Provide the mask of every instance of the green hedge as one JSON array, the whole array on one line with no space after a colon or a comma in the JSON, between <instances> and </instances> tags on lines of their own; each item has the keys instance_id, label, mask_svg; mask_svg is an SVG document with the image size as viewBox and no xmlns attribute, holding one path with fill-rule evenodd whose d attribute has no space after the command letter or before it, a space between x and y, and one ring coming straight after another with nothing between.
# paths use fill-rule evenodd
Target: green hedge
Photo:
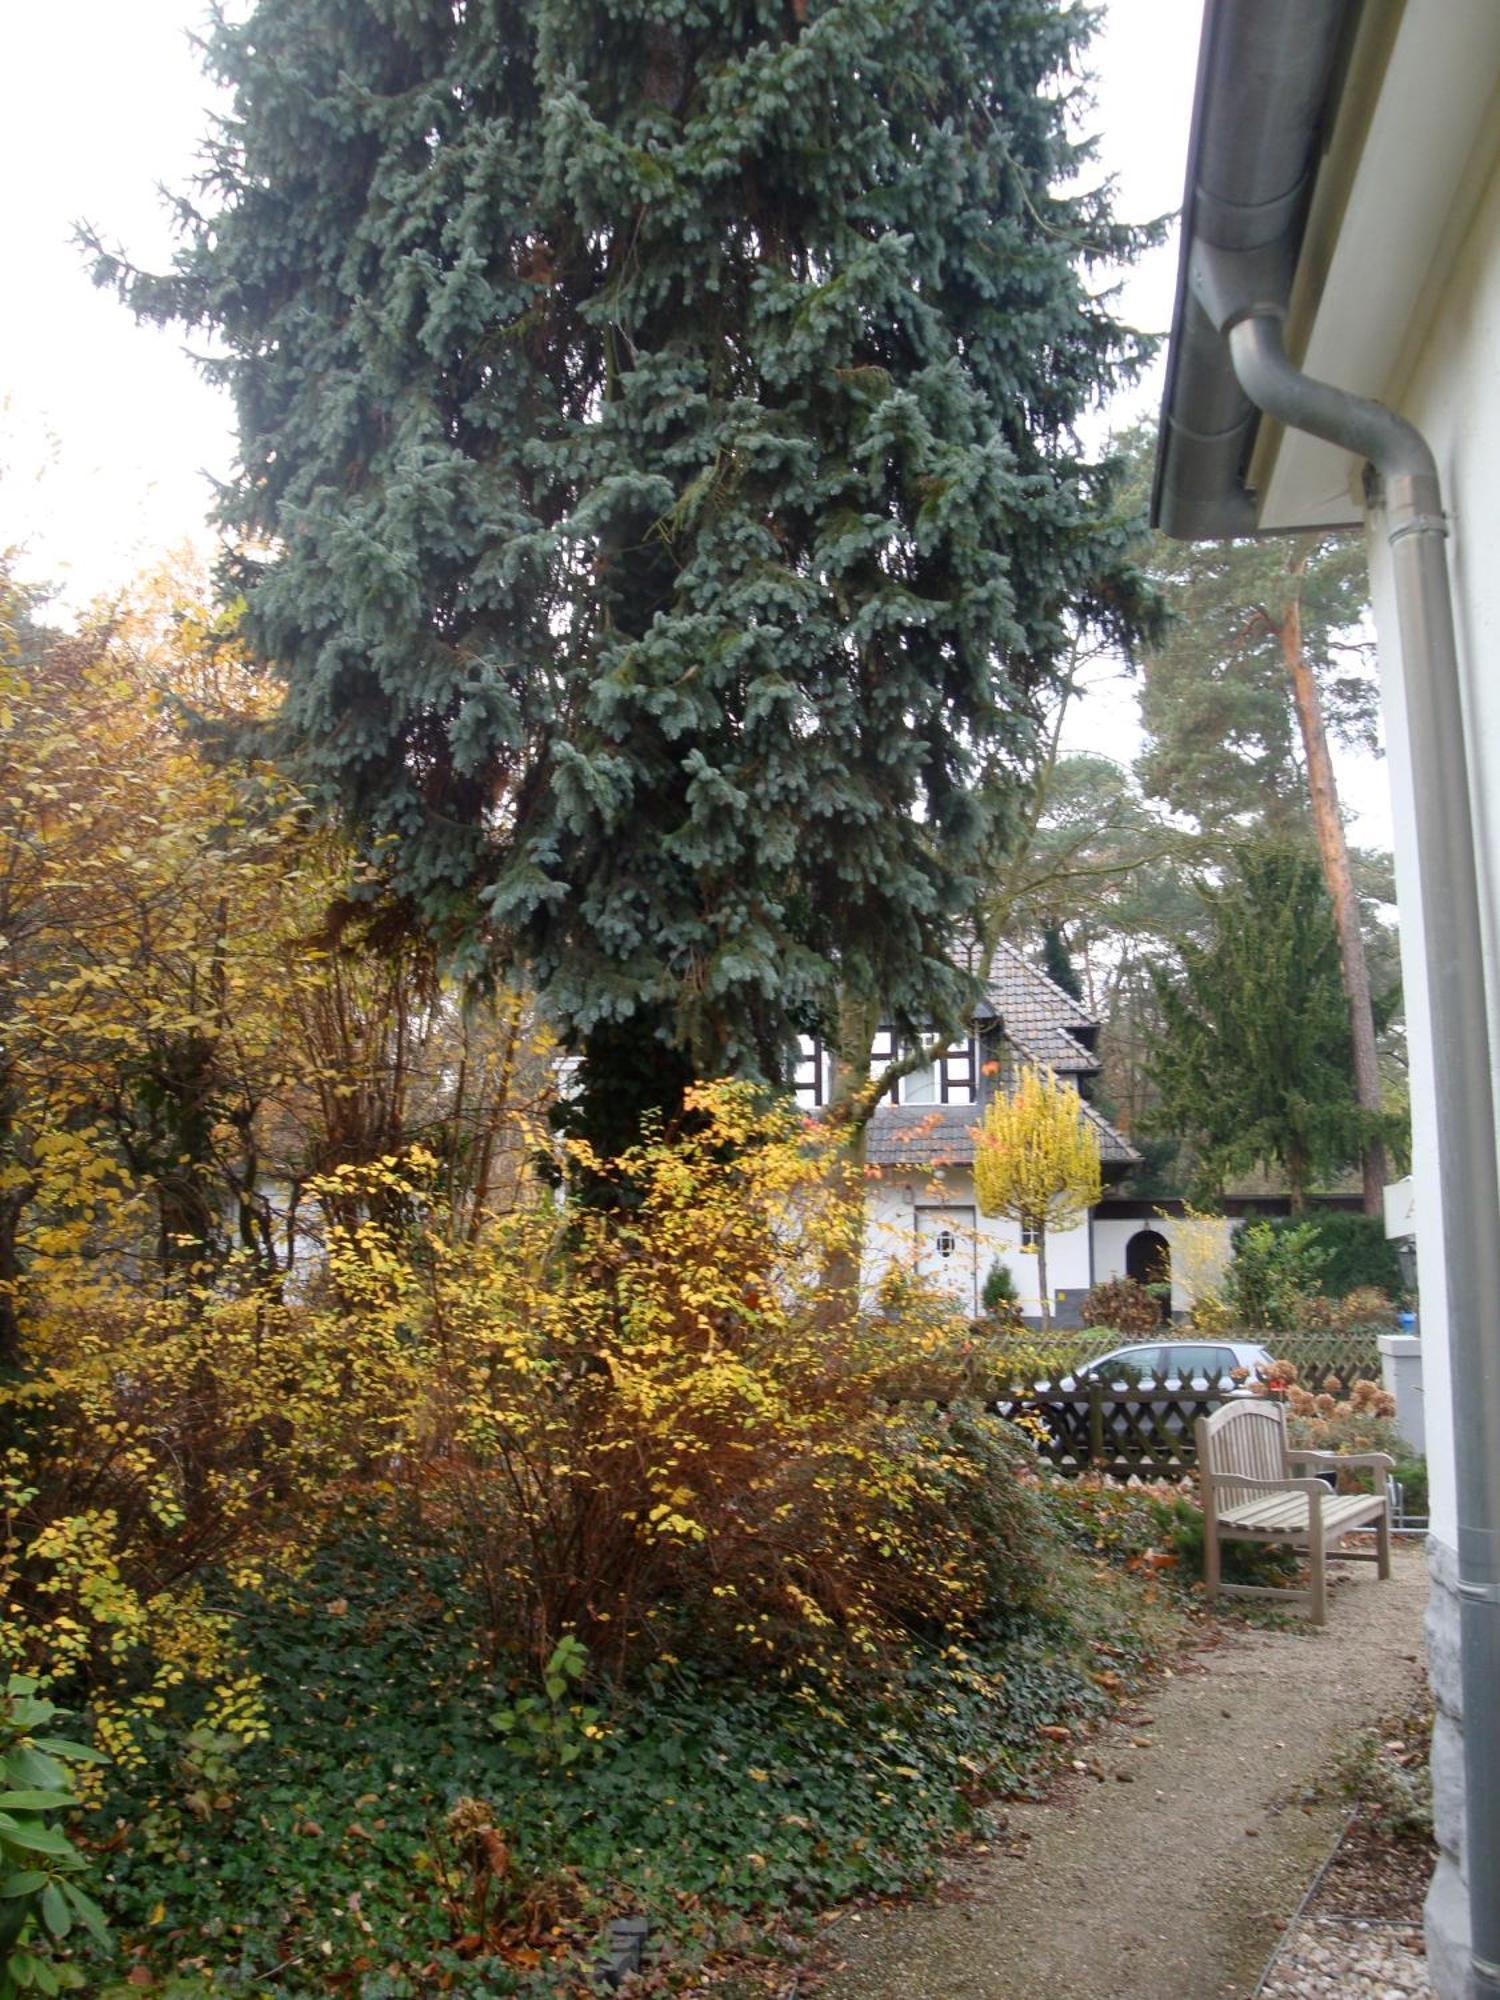
<instances>
[{"instance_id":1,"label":"green hedge","mask_svg":"<svg viewBox=\"0 0 1500 2000\"><path fill-rule=\"evenodd\" d=\"M1337 1299L1361 1287L1376 1287L1397 1299L1405 1289L1394 1244L1385 1236L1383 1219L1348 1211L1314 1211L1309 1218L1316 1227L1318 1244L1328 1258L1323 1271L1321 1290Z\"/></svg>"},{"instance_id":2,"label":"green hedge","mask_svg":"<svg viewBox=\"0 0 1500 2000\"><path fill-rule=\"evenodd\" d=\"M1338 1299L1361 1287L1376 1287L1396 1299L1404 1290L1399 1261L1379 1218L1348 1211L1312 1211L1300 1216L1267 1218L1254 1225L1281 1239L1299 1230L1307 1231L1316 1256L1316 1270L1309 1272L1306 1290ZM1234 1259L1238 1262L1252 1235L1249 1225L1234 1234Z\"/></svg>"}]
</instances>

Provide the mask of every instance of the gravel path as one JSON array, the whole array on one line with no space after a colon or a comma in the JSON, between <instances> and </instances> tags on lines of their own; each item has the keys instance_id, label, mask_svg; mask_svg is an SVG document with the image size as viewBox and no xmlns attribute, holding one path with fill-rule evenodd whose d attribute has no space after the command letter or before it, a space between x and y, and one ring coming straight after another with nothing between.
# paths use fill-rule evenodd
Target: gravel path
<instances>
[{"instance_id":1,"label":"gravel path","mask_svg":"<svg viewBox=\"0 0 1500 2000\"><path fill-rule=\"evenodd\" d=\"M1328 1627L1229 1632L1180 1662L1147 1702L1127 1708L1075 1753L1086 1769L1066 1774L1049 1803L1012 1805L1002 1837L988 1853L964 1856L933 1906L852 1910L827 1931L828 2000L1137 2000L1248 2000L1282 1929L1337 1839L1348 1807L1312 1791L1339 1745L1360 1729L1408 1704L1419 1688L1426 1568L1419 1546L1397 1547L1392 1582L1380 1585L1371 1566L1354 1565L1333 1591ZM1371 1991L1372 1988L1283 1985L1282 1993Z\"/></svg>"},{"instance_id":2,"label":"gravel path","mask_svg":"<svg viewBox=\"0 0 1500 2000\"><path fill-rule=\"evenodd\" d=\"M1284 1944L1270 1976L1260 1990L1259 2000L1431 2000L1421 1925L1393 1926L1337 1917L1309 1917L1300 1922Z\"/></svg>"}]
</instances>

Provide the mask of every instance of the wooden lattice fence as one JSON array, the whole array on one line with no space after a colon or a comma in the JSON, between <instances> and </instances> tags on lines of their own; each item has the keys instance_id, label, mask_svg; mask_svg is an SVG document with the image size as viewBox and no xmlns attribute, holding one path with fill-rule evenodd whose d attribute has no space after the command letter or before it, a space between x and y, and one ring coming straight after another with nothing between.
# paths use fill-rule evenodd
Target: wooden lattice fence
<instances>
[{"instance_id":1,"label":"wooden lattice fence","mask_svg":"<svg viewBox=\"0 0 1500 2000\"><path fill-rule=\"evenodd\" d=\"M1098 1354L1109 1330L1093 1329L1077 1335L1017 1336L1014 1354L1006 1354L1006 1378L995 1386L995 1406L1011 1418L1032 1412L1046 1431L1031 1427L1039 1456L1067 1477L1088 1469L1115 1477L1182 1478L1194 1472L1194 1420L1219 1408L1226 1396L1217 1387L1171 1379L1154 1385L1148 1377L1130 1384L1072 1383L1072 1371ZM1346 1396L1357 1379L1381 1380L1378 1328L1256 1335L1276 1357L1293 1363L1299 1384L1318 1393L1333 1379L1335 1395Z\"/></svg>"},{"instance_id":2,"label":"wooden lattice fence","mask_svg":"<svg viewBox=\"0 0 1500 2000\"><path fill-rule=\"evenodd\" d=\"M1226 1400L1218 1389L1177 1382L1154 1385L1148 1379L1127 1387L1090 1382L1073 1388L1031 1383L1002 1394L997 1408L1012 1420L1025 1416L1037 1420L1026 1426L1041 1458L1067 1477L1089 1470L1118 1478L1168 1479L1189 1476L1195 1465L1193 1438L1195 1418L1208 1415Z\"/></svg>"},{"instance_id":3,"label":"wooden lattice fence","mask_svg":"<svg viewBox=\"0 0 1500 2000\"><path fill-rule=\"evenodd\" d=\"M1378 1346L1379 1332L1396 1330L1373 1327L1346 1332L1323 1330L1283 1333L1267 1332L1257 1336L1276 1358L1290 1361L1297 1370L1297 1383L1315 1393L1326 1388L1330 1377L1339 1385L1329 1393L1346 1395L1358 1379L1381 1382L1381 1360Z\"/></svg>"}]
</instances>

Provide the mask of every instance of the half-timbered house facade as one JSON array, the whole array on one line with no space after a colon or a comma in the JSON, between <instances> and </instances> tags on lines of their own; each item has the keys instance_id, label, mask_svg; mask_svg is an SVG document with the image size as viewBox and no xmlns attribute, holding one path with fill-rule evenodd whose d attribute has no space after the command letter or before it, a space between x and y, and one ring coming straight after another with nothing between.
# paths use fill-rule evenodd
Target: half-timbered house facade
<instances>
[{"instance_id":1,"label":"half-timbered house facade","mask_svg":"<svg viewBox=\"0 0 1500 2000\"><path fill-rule=\"evenodd\" d=\"M1099 1026L1088 1011L1013 946L1002 942L995 954L983 996L967 1035L894 1081L872 1117L865 1156L870 1169L865 1272L872 1285L892 1266L914 1270L944 1286L969 1313L977 1313L988 1273L996 1262L1008 1266L1026 1318L1039 1319L1038 1260L1014 1222L980 1213L974 1190L975 1139L986 1101L1026 1064L1049 1069L1079 1092L1080 1110L1098 1136L1106 1195L1140 1159L1130 1144L1088 1100L1100 1064L1095 1049ZM1099 1233L1108 1216L1103 1206L1082 1224L1048 1235L1047 1259L1053 1318L1060 1324L1078 1324L1078 1305L1096 1278L1125 1273L1131 1230L1109 1229L1110 1268L1101 1268ZM825 1050L809 1039L796 1079L798 1100L812 1112L827 1104L832 1078ZM889 1026L881 1028L870 1050L871 1075L882 1075L902 1053Z\"/></svg>"}]
</instances>

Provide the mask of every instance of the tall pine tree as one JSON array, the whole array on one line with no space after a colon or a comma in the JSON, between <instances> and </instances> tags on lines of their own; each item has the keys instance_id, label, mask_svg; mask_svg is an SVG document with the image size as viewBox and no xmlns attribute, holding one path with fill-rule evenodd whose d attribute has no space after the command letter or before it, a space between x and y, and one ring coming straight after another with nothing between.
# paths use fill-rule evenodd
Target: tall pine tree
<instances>
[{"instance_id":1,"label":"tall pine tree","mask_svg":"<svg viewBox=\"0 0 1500 2000\"><path fill-rule=\"evenodd\" d=\"M1200 888L1205 920L1203 938L1180 946L1178 966L1155 973L1160 1019L1153 1068L1161 1102L1159 1124L1194 1139L1211 1192L1220 1190L1226 1174L1273 1161L1284 1174L1293 1209L1300 1211L1313 1178L1345 1166L1359 1153L1362 1123L1351 1082L1349 1030L1331 905L1316 861L1304 847L1261 846L1242 849L1220 885Z\"/></svg>"},{"instance_id":2,"label":"tall pine tree","mask_svg":"<svg viewBox=\"0 0 1500 2000\"><path fill-rule=\"evenodd\" d=\"M358 827L400 907L473 967L521 959L585 1071L584 1126L613 1148L694 1071L783 1077L798 1029L831 1029L841 1000L869 994L913 1033L963 1007L948 945L976 895L976 868L1071 624L1128 642L1142 606L1107 479L1086 463L1073 423L1138 360L1138 343L1086 289L1086 268L1136 247L1101 193L1063 192L1084 161L1067 128L1086 11L1032 0L260 0L242 26L220 20L209 56L235 95L173 274L157 280L102 260L139 312L208 330L238 405L243 468L223 500L252 648L286 675L283 736L299 767Z\"/></svg>"},{"instance_id":3,"label":"tall pine tree","mask_svg":"<svg viewBox=\"0 0 1500 2000\"><path fill-rule=\"evenodd\" d=\"M1288 543L1249 540L1199 547L1154 538L1150 562L1175 615L1147 661L1141 704L1148 744L1138 768L1147 791L1209 829L1236 822L1274 838L1293 838L1305 826L1316 844L1337 927L1356 1093L1367 1116L1362 1168L1366 1212L1380 1214L1387 1167L1381 1128L1382 1086L1364 936L1328 737L1368 751L1379 747L1378 690L1370 668L1372 642L1361 633L1368 603L1364 544L1351 536L1307 534Z\"/></svg>"}]
</instances>

